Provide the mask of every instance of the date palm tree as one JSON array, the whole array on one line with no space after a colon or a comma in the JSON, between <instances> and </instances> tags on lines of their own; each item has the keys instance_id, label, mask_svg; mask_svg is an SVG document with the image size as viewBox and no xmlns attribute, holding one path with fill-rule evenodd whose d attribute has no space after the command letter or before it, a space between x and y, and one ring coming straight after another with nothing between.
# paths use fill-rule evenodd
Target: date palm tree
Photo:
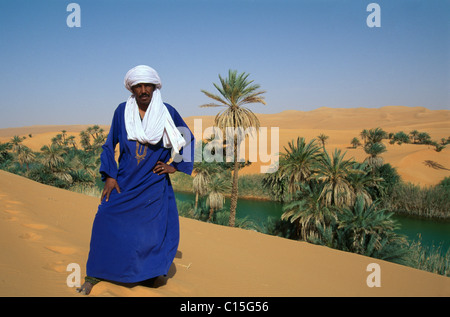
<instances>
[{"instance_id":1,"label":"date palm tree","mask_svg":"<svg viewBox=\"0 0 450 317\"><path fill-rule=\"evenodd\" d=\"M376 128L370 129L367 133L366 139L367 137L367 143L379 143L384 139L388 137L388 134L382 129L378 127Z\"/></svg>"},{"instance_id":2,"label":"date palm tree","mask_svg":"<svg viewBox=\"0 0 450 317\"><path fill-rule=\"evenodd\" d=\"M67 144L68 146L72 146L73 150L74 149L78 148L76 147L76 143L75 136L72 135L68 137L67 140Z\"/></svg>"},{"instance_id":3,"label":"date palm tree","mask_svg":"<svg viewBox=\"0 0 450 317\"><path fill-rule=\"evenodd\" d=\"M354 149L355 148L356 148L361 145L361 144L358 138L356 137L354 137L351 141L351 143Z\"/></svg>"},{"instance_id":4,"label":"date palm tree","mask_svg":"<svg viewBox=\"0 0 450 317\"><path fill-rule=\"evenodd\" d=\"M29 171L29 164L33 162L34 161L36 156L35 155L29 147L24 146L22 147L21 147L19 152L17 158L20 164L25 164L26 166L27 171Z\"/></svg>"},{"instance_id":5,"label":"date palm tree","mask_svg":"<svg viewBox=\"0 0 450 317\"><path fill-rule=\"evenodd\" d=\"M65 150L61 147L55 144L52 144L49 146L46 145L41 148L42 159L42 164L51 171L54 176L63 181L69 184L73 181L72 177L69 172L64 158Z\"/></svg>"},{"instance_id":6,"label":"date palm tree","mask_svg":"<svg viewBox=\"0 0 450 317\"><path fill-rule=\"evenodd\" d=\"M365 159L365 160L368 164L374 168L374 170L379 167L383 164L383 158L379 156L381 154L385 152L386 152L386 146L382 143L367 143L364 147L364 151L370 156Z\"/></svg>"},{"instance_id":7,"label":"date palm tree","mask_svg":"<svg viewBox=\"0 0 450 317\"><path fill-rule=\"evenodd\" d=\"M243 73L239 74L235 71L229 70L228 77L224 78L219 74L220 84L213 84L220 94L214 94L205 90L201 90L206 96L214 100L215 102L204 104L199 107L226 107L224 111L218 113L215 118L215 125L224 132L229 128L246 130L248 128L253 128L258 129L260 124L256 115L249 109L243 106L248 104L259 103L266 104L263 95L265 91L259 90L261 85L253 84L253 80L248 80L249 74ZM238 172L240 164L238 160L238 136L236 133L233 139L234 154L234 165L232 186L231 193L229 225L234 227L238 195Z\"/></svg>"},{"instance_id":8,"label":"date palm tree","mask_svg":"<svg viewBox=\"0 0 450 317\"><path fill-rule=\"evenodd\" d=\"M408 265L410 257L410 251L409 244L404 236L398 234L394 231L399 227L393 218L391 213L384 209L379 209L376 203L365 205L363 197L358 196L355 201L351 206L339 207L336 213L337 221L329 226L324 226L320 224L317 226L318 234L312 242L318 244L348 252L352 252L371 257L406 265Z\"/></svg>"},{"instance_id":9,"label":"date palm tree","mask_svg":"<svg viewBox=\"0 0 450 317\"><path fill-rule=\"evenodd\" d=\"M230 186L230 181L223 176L224 175L216 174L211 177L211 179L208 188L208 197L206 202L210 209L209 217L208 220L211 221L215 210L219 210L222 209L225 201L225 193L229 192Z\"/></svg>"},{"instance_id":10,"label":"date palm tree","mask_svg":"<svg viewBox=\"0 0 450 317\"><path fill-rule=\"evenodd\" d=\"M59 146L55 144L51 144L50 146L46 145L44 145L41 149L42 157L42 161L43 165L50 168L51 169L55 168L64 163L64 159L63 154L65 153L64 149Z\"/></svg>"},{"instance_id":11,"label":"date palm tree","mask_svg":"<svg viewBox=\"0 0 450 317\"><path fill-rule=\"evenodd\" d=\"M395 233L398 228L398 223L392 219L393 214L383 209L379 209L377 204L365 205L362 197L358 196L353 206L344 207L341 212L337 214L339 224L338 229L342 234L344 238L345 244L342 249L346 249L351 252L392 261L400 262L406 253L403 251L407 245L406 241L404 237Z\"/></svg>"},{"instance_id":12,"label":"date palm tree","mask_svg":"<svg viewBox=\"0 0 450 317\"><path fill-rule=\"evenodd\" d=\"M20 152L21 148L25 147L24 146L22 143L22 141L26 138L24 137L20 137L16 135L17 136L13 136L13 137L9 143L12 145L12 148L11 148L13 152L18 153Z\"/></svg>"},{"instance_id":13,"label":"date palm tree","mask_svg":"<svg viewBox=\"0 0 450 317\"><path fill-rule=\"evenodd\" d=\"M366 206L372 204L373 200L371 195L369 192L369 187L378 188L379 184L383 181L383 178L374 176L371 172L373 168L366 163L355 163L351 172L348 176L348 180L353 190L354 194L354 198L360 196Z\"/></svg>"},{"instance_id":14,"label":"date palm tree","mask_svg":"<svg viewBox=\"0 0 450 317\"><path fill-rule=\"evenodd\" d=\"M368 135L369 133L367 129L363 129L360 134L361 137L364 143L365 144L367 140Z\"/></svg>"},{"instance_id":15,"label":"date palm tree","mask_svg":"<svg viewBox=\"0 0 450 317\"><path fill-rule=\"evenodd\" d=\"M415 144L419 133L417 130L414 130L409 133L413 141L413 144Z\"/></svg>"},{"instance_id":16,"label":"date palm tree","mask_svg":"<svg viewBox=\"0 0 450 317\"><path fill-rule=\"evenodd\" d=\"M288 143L288 148L285 147L285 153L280 154L279 168L277 172L280 178L285 178L287 181L287 188L288 194L294 195L300 189L299 184L308 180L313 172L313 168L320 154L320 147L315 139L313 139L308 143L306 143L305 138L298 137L296 143L293 141Z\"/></svg>"},{"instance_id":17,"label":"date palm tree","mask_svg":"<svg viewBox=\"0 0 450 317\"><path fill-rule=\"evenodd\" d=\"M351 172L354 161L350 159L345 159L345 153L341 155L341 150L336 149L331 157L325 149L316 166L317 172L314 176L317 180L322 181L324 185L322 192L322 196L327 206L332 205L338 206L349 205L354 201L354 192L348 179L348 176Z\"/></svg>"},{"instance_id":18,"label":"date palm tree","mask_svg":"<svg viewBox=\"0 0 450 317\"><path fill-rule=\"evenodd\" d=\"M213 174L219 172L219 168L217 164L205 162L204 160L200 162L194 162L193 173L194 177L193 178L193 190L195 194L195 203L194 210L197 211L198 205L198 201L199 197L207 194Z\"/></svg>"},{"instance_id":19,"label":"date palm tree","mask_svg":"<svg viewBox=\"0 0 450 317\"><path fill-rule=\"evenodd\" d=\"M329 208L325 206L321 198L324 184L316 181L312 181L307 183L301 183L297 198L290 202L283 207L283 213L281 217L282 220L286 220L290 219L291 223L296 223L298 234L302 239L307 241L318 234L317 228L327 226L336 219L335 213Z\"/></svg>"},{"instance_id":20,"label":"date palm tree","mask_svg":"<svg viewBox=\"0 0 450 317\"><path fill-rule=\"evenodd\" d=\"M323 150L324 148L325 150L325 146L326 140L330 137L322 133L318 136L317 137L322 143Z\"/></svg>"},{"instance_id":21,"label":"date palm tree","mask_svg":"<svg viewBox=\"0 0 450 317\"><path fill-rule=\"evenodd\" d=\"M4 143L0 143L0 166L5 167L11 162L12 158L13 158L9 151L12 147L12 144L8 142Z\"/></svg>"}]
</instances>

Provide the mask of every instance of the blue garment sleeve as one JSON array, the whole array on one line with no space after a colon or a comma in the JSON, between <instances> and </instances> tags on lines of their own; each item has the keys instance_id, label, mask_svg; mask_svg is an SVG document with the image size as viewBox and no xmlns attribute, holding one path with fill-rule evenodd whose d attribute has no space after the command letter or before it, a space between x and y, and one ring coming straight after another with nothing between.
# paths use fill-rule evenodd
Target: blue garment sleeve
<instances>
[{"instance_id":1,"label":"blue garment sleeve","mask_svg":"<svg viewBox=\"0 0 450 317\"><path fill-rule=\"evenodd\" d=\"M118 166L115 157L115 150L116 146L119 141L120 125L120 117L118 109L116 109L113 118L109 133L107 139L105 143L102 147L103 151L100 157L101 163L100 168L100 172L102 181L105 181L108 176L117 179L118 170Z\"/></svg>"},{"instance_id":2,"label":"blue garment sleeve","mask_svg":"<svg viewBox=\"0 0 450 317\"><path fill-rule=\"evenodd\" d=\"M169 111L176 126L185 139L186 143L180 151L180 153L175 156L171 165L175 167L179 171L191 175L193 169L194 157L195 139L191 131L177 111L171 106L166 104Z\"/></svg>"}]
</instances>

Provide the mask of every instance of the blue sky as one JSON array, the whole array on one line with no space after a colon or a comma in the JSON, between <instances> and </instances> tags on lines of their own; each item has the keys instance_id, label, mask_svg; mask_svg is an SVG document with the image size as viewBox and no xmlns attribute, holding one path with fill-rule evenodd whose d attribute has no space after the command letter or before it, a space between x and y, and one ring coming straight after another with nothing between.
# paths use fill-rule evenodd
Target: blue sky
<instances>
[{"instance_id":1,"label":"blue sky","mask_svg":"<svg viewBox=\"0 0 450 317\"><path fill-rule=\"evenodd\" d=\"M158 71L163 83L162 94L164 101L174 105L183 117L216 114L219 108L205 109L198 106L209 101L200 89L214 91L213 82L218 82L218 74L226 75L229 69L245 72L266 91L267 105L250 105L256 113L275 113L285 110L312 110L323 106L337 108L360 107L379 107L391 105L422 106L431 109L450 109L450 0L400 0L378 1L350 0L135 0L82 0L74 1L56 0L10 1L0 0L0 95L0 128L55 124L110 124L114 109L129 96L123 85L124 74L131 68L140 64L150 65ZM66 23L67 15L66 6L72 2L79 4L81 9L81 28L69 28ZM368 28L366 6L373 2L380 5L381 28Z\"/></svg>"}]
</instances>

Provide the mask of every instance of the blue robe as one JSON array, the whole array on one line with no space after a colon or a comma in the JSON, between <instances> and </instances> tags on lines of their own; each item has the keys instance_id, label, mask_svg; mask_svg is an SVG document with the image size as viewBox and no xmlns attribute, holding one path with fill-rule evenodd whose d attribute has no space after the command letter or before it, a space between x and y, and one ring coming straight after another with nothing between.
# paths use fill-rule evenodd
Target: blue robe
<instances>
[{"instance_id":1,"label":"blue robe","mask_svg":"<svg viewBox=\"0 0 450 317\"><path fill-rule=\"evenodd\" d=\"M104 181L107 175L117 180L121 193L113 189L108 202L104 199L99 206L94 220L86 271L87 276L125 283L134 283L167 274L177 251L179 240L179 220L175 198L168 174L158 175L152 171L158 160L167 163L171 156L171 149L164 148L161 141L155 145L143 145L127 139L124 117L125 102L116 108L108 137L102 149L100 172ZM187 143L180 152L180 156L170 164L180 171L191 175L194 159L194 137L181 117L172 106L165 104L175 124L181 131ZM119 142L120 154L118 167L115 159L115 149Z\"/></svg>"}]
</instances>

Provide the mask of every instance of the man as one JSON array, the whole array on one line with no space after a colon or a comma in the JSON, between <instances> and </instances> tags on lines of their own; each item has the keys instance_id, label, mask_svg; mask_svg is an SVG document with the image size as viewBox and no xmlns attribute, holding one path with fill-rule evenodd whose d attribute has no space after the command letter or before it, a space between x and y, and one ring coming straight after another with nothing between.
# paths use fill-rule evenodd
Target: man
<instances>
[{"instance_id":1,"label":"man","mask_svg":"<svg viewBox=\"0 0 450 317\"><path fill-rule=\"evenodd\" d=\"M152 280L159 276L167 274L177 251L179 239L179 230L178 213L173 190L168 175L178 170L191 175L193 167L194 149L194 138L184 121L175 109L161 100L161 82L157 72L148 66L140 65L127 72L124 82L125 86L132 94L127 101L119 105L115 111L110 131L102 151L100 172L105 183L99 207L93 224L89 255L86 267L87 276L83 285L77 290L84 294L89 294L93 286L101 280L106 280L124 283L134 283ZM115 162L115 148L118 142L120 150L119 165ZM179 130L184 131L184 138Z\"/></svg>"}]
</instances>

